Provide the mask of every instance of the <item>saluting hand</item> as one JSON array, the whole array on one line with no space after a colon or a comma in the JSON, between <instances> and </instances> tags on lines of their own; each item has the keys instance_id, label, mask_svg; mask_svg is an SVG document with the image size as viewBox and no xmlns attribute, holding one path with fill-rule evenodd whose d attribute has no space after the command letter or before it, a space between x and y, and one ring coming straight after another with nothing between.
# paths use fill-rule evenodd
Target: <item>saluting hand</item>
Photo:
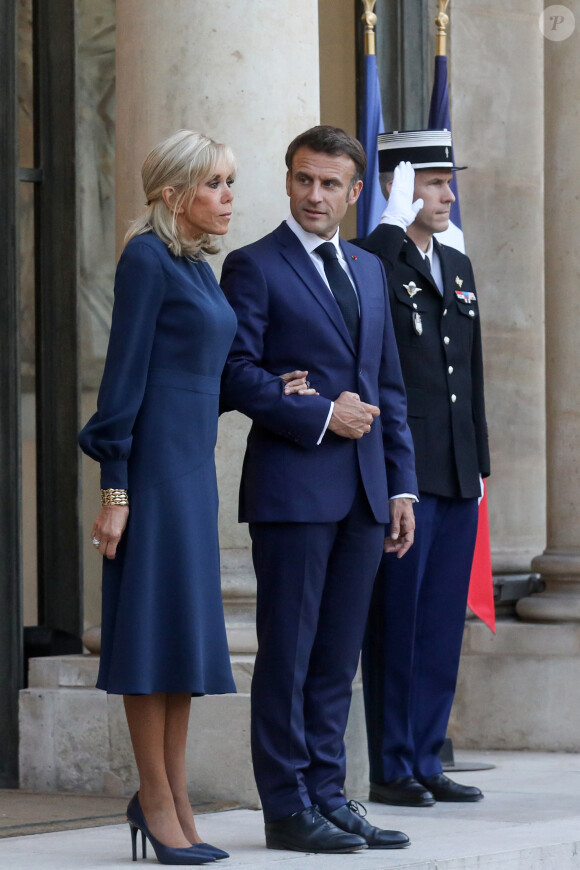
<instances>
[{"instance_id":1,"label":"saluting hand","mask_svg":"<svg viewBox=\"0 0 580 870\"><path fill-rule=\"evenodd\" d=\"M387 206L383 214L385 222L399 226L404 230L414 222L419 211L423 208L424 202L422 198L413 201L414 193L415 172L410 162L401 161L395 169L393 181L390 190Z\"/></svg>"}]
</instances>

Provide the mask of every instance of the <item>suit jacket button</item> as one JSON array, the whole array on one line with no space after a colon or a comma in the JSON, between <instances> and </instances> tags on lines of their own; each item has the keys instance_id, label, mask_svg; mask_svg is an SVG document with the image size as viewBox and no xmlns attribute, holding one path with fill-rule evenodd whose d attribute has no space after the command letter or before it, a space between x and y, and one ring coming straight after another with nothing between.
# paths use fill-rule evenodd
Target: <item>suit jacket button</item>
<instances>
[{"instance_id":1,"label":"suit jacket button","mask_svg":"<svg viewBox=\"0 0 580 870\"><path fill-rule=\"evenodd\" d=\"M456 398L457 398L455 394L452 394L451 397L451 402L454 403L456 402Z\"/></svg>"},{"instance_id":2,"label":"suit jacket button","mask_svg":"<svg viewBox=\"0 0 580 870\"><path fill-rule=\"evenodd\" d=\"M469 314L470 317L474 317L475 315L475 313L472 309L471 311L470 309Z\"/></svg>"},{"instance_id":3,"label":"suit jacket button","mask_svg":"<svg viewBox=\"0 0 580 870\"><path fill-rule=\"evenodd\" d=\"M448 369L448 373L451 374L452 374L454 370L453 366L449 366Z\"/></svg>"},{"instance_id":4,"label":"suit jacket button","mask_svg":"<svg viewBox=\"0 0 580 870\"><path fill-rule=\"evenodd\" d=\"M446 335L443 339L444 342L447 346L450 342L450 338L447 336Z\"/></svg>"},{"instance_id":5,"label":"suit jacket button","mask_svg":"<svg viewBox=\"0 0 580 870\"><path fill-rule=\"evenodd\" d=\"M446 316L448 312L448 309L445 309L443 312L443 316Z\"/></svg>"}]
</instances>

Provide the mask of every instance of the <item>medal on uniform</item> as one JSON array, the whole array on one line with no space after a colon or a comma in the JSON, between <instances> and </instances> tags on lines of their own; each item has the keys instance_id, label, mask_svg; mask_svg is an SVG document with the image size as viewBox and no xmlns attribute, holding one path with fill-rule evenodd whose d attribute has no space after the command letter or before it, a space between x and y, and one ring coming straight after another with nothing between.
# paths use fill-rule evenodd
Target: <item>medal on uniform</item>
<instances>
[{"instance_id":1,"label":"medal on uniform","mask_svg":"<svg viewBox=\"0 0 580 870\"><path fill-rule=\"evenodd\" d=\"M408 294L411 298L419 292L422 292L422 288L418 287L412 280L409 284L403 284L404 289L406 290Z\"/></svg>"},{"instance_id":2,"label":"medal on uniform","mask_svg":"<svg viewBox=\"0 0 580 870\"><path fill-rule=\"evenodd\" d=\"M418 336L421 336L423 332L423 327L421 315L418 311L412 311L412 323L414 331Z\"/></svg>"},{"instance_id":3,"label":"medal on uniform","mask_svg":"<svg viewBox=\"0 0 580 870\"><path fill-rule=\"evenodd\" d=\"M459 276L456 276L455 283L461 288L463 283L463 279L459 278Z\"/></svg>"},{"instance_id":4,"label":"medal on uniform","mask_svg":"<svg viewBox=\"0 0 580 870\"><path fill-rule=\"evenodd\" d=\"M476 301L476 297L473 292L469 291L456 290L455 294L459 300L467 304L471 304L471 303Z\"/></svg>"}]
</instances>

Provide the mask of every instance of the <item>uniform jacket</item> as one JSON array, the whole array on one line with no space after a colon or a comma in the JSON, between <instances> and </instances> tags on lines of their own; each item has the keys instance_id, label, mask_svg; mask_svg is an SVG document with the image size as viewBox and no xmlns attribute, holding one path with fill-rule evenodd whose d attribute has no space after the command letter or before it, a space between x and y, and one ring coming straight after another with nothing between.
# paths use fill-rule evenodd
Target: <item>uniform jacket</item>
<instances>
[{"instance_id":1,"label":"uniform jacket","mask_svg":"<svg viewBox=\"0 0 580 870\"><path fill-rule=\"evenodd\" d=\"M221 285L238 318L238 330L222 377L222 398L226 405L241 411L253 420L243 466L240 495L240 520L254 522L334 522L348 514L360 478L377 522L389 522L388 494L417 493L412 440L407 424L406 398L389 309L384 271L379 261L349 243L340 242L359 295L361 318L360 346L357 354L337 304L298 238L284 221L272 234L229 255L224 262ZM382 416L372 424L371 431L358 440L342 438L328 430L318 445L332 402L345 390L357 392L362 400L380 407ZM309 370L309 384L319 392L319 396L284 396L280 374L299 368Z\"/></svg>"},{"instance_id":2,"label":"uniform jacket","mask_svg":"<svg viewBox=\"0 0 580 870\"><path fill-rule=\"evenodd\" d=\"M366 239L357 240L357 244L381 258L387 275L392 314L408 401L408 418L415 446L417 473L420 491L440 496L468 498L480 495L479 475L488 476L490 469L487 428L485 415L480 315L471 263L465 255L450 247L433 242L441 263L444 291L442 298L415 244L399 227L381 224Z\"/></svg>"}]
</instances>

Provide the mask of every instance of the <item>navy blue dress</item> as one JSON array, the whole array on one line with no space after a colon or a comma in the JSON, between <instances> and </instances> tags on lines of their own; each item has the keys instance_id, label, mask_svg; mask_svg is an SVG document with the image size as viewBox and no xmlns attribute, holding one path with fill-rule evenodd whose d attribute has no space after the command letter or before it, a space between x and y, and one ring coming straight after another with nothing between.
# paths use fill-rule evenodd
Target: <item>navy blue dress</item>
<instances>
[{"instance_id":1,"label":"navy blue dress","mask_svg":"<svg viewBox=\"0 0 580 870\"><path fill-rule=\"evenodd\" d=\"M129 489L130 516L114 560L103 559L102 649L97 687L116 694L147 694L160 691L208 694L235 692L226 638L221 596L217 524L218 500L214 456L217 432L220 377L236 328L236 318L206 261L174 257L154 233L134 237L124 249L116 272L115 299L107 358L95 413L78 437L83 451L101 464L101 487Z\"/></svg>"}]
</instances>

